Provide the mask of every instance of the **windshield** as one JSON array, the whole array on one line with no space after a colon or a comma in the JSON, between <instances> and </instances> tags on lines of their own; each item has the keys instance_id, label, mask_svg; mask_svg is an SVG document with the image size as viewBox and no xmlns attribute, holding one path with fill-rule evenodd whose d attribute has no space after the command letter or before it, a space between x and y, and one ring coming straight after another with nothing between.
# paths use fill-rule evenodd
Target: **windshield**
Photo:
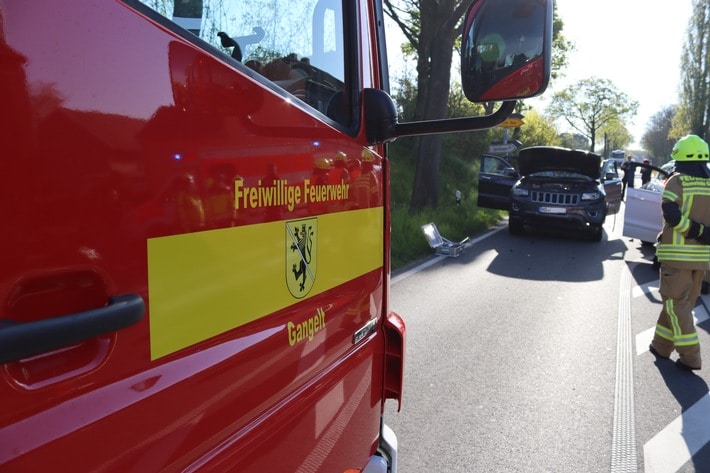
<instances>
[{"instance_id":1,"label":"windshield","mask_svg":"<svg viewBox=\"0 0 710 473\"><path fill-rule=\"evenodd\" d=\"M349 124L352 118L352 108L345 90L346 75L345 26L343 7L341 0L304 0L297 2L276 0L138 0L159 14L202 39L225 55L230 57L322 113L345 125Z\"/></svg>"}]
</instances>

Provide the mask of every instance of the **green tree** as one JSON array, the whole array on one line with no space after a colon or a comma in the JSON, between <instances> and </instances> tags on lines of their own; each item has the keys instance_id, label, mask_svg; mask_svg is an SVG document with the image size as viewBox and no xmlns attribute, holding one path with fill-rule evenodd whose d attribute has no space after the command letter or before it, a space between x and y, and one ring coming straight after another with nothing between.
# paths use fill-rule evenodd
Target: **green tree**
<instances>
[{"instance_id":1,"label":"green tree","mask_svg":"<svg viewBox=\"0 0 710 473\"><path fill-rule=\"evenodd\" d=\"M461 19L470 3L459 0L405 0L396 3L391 0L384 0L385 10L402 31L408 43L410 50L415 52L417 57L417 94L413 120L438 119L446 117L454 43L461 30ZM410 209L414 210L427 206L436 207L438 203L438 174L442 153L443 136L439 135L426 135L418 139L417 161Z\"/></svg>"},{"instance_id":2,"label":"green tree","mask_svg":"<svg viewBox=\"0 0 710 473\"><path fill-rule=\"evenodd\" d=\"M688 26L686 39L681 57L681 74L680 109L674 125L673 135L678 136L687 133L692 133L707 139L710 123L710 0L693 0L693 11Z\"/></svg>"},{"instance_id":3,"label":"green tree","mask_svg":"<svg viewBox=\"0 0 710 473\"><path fill-rule=\"evenodd\" d=\"M633 142L633 137L623 123L619 120L615 118L608 121L600 130L600 132L604 138L604 143L602 155L608 157L611 151L617 149L624 149Z\"/></svg>"},{"instance_id":4,"label":"green tree","mask_svg":"<svg viewBox=\"0 0 710 473\"><path fill-rule=\"evenodd\" d=\"M525 147L542 145L557 146L561 145L561 141L556 128L552 119L541 115L535 110L531 109L526 112L524 118L524 124L520 128L520 133L518 139L522 142Z\"/></svg>"},{"instance_id":5,"label":"green tree","mask_svg":"<svg viewBox=\"0 0 710 473\"><path fill-rule=\"evenodd\" d=\"M588 79L584 79L555 94L547 110L548 114L557 119L563 119L575 130L590 140L590 151L594 151L596 146L596 137L599 132L615 120L621 122L634 116L638 108L638 103L622 92L618 91L616 87L610 80L593 77Z\"/></svg>"},{"instance_id":6,"label":"green tree","mask_svg":"<svg viewBox=\"0 0 710 473\"><path fill-rule=\"evenodd\" d=\"M674 105L665 107L651 117L641 140L641 144L657 164L663 164L669 160L670 153L673 147L675 140L670 137L673 120L677 112L678 106Z\"/></svg>"}]
</instances>

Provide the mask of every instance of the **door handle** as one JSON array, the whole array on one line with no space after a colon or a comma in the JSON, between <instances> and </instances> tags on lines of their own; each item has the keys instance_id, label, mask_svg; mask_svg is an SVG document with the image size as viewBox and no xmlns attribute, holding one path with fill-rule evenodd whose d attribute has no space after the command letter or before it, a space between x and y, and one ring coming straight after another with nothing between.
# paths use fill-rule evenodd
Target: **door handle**
<instances>
[{"instance_id":1,"label":"door handle","mask_svg":"<svg viewBox=\"0 0 710 473\"><path fill-rule=\"evenodd\" d=\"M31 322L21 323L5 320L0 322L0 364L25 358L72 344L127 327L136 323L142 319L145 312L145 304L141 296L136 294L127 294L113 297L109 299L109 303L104 307L57 317L53 317Z\"/></svg>"}]
</instances>

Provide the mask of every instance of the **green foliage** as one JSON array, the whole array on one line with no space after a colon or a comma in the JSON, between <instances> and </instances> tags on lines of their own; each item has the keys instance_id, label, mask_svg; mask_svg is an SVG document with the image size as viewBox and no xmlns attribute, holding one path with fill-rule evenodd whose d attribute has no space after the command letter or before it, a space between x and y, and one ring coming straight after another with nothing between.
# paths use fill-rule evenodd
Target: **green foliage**
<instances>
[{"instance_id":1,"label":"green foliage","mask_svg":"<svg viewBox=\"0 0 710 473\"><path fill-rule=\"evenodd\" d=\"M671 128L669 132L669 138L676 140L688 134L691 134L691 117L692 113L688 105L682 102L678 107L676 112L671 121Z\"/></svg>"},{"instance_id":2,"label":"green foliage","mask_svg":"<svg viewBox=\"0 0 710 473\"><path fill-rule=\"evenodd\" d=\"M615 118L610 120L600 129L600 133L604 135L604 146L607 152L616 149L624 149L634 141L632 136L628 130L618 118ZM608 153L602 152L601 155L608 155Z\"/></svg>"},{"instance_id":3,"label":"green foliage","mask_svg":"<svg viewBox=\"0 0 710 473\"><path fill-rule=\"evenodd\" d=\"M671 136L671 131L673 124L673 120L679 107L675 106L667 106L652 116L642 137L641 143L648 152L654 163L659 164L663 164L669 160L670 154L675 141Z\"/></svg>"},{"instance_id":4,"label":"green foliage","mask_svg":"<svg viewBox=\"0 0 710 473\"><path fill-rule=\"evenodd\" d=\"M501 219L502 213L486 209L480 209L476 206L477 192L476 186L480 161L479 156L487 145L482 138L467 151L456 139L466 140L473 133L447 135L444 147L444 156L439 177L442 196L438 209L425 208L414 213L409 212L409 200L411 196L416 162L416 138L401 138L389 146L392 213L391 229L392 241L391 245L392 263L394 268L399 268L433 253L422 233L421 226L431 222L435 223L443 236L453 241L458 241L485 231ZM460 190L462 194L461 205L455 205L455 190Z\"/></svg>"},{"instance_id":5,"label":"green foliage","mask_svg":"<svg viewBox=\"0 0 710 473\"><path fill-rule=\"evenodd\" d=\"M524 125L521 127L518 139L523 143L525 147L538 145L557 146L562 145L556 128L552 119L548 117L543 117L536 110L531 109L526 112L524 118Z\"/></svg>"},{"instance_id":6,"label":"green foliage","mask_svg":"<svg viewBox=\"0 0 710 473\"><path fill-rule=\"evenodd\" d=\"M710 129L710 38L708 34L708 24L710 20L710 0L693 0L693 12L687 28L687 34L681 57L681 92L681 111L674 125L674 133L680 135L682 129L686 129L690 133L706 138Z\"/></svg>"},{"instance_id":7,"label":"green foliage","mask_svg":"<svg viewBox=\"0 0 710 473\"><path fill-rule=\"evenodd\" d=\"M404 122L409 121L413 121L415 113L417 92L417 87L410 77L406 77L398 78L393 97L393 98L398 108L398 116L399 120Z\"/></svg>"}]
</instances>

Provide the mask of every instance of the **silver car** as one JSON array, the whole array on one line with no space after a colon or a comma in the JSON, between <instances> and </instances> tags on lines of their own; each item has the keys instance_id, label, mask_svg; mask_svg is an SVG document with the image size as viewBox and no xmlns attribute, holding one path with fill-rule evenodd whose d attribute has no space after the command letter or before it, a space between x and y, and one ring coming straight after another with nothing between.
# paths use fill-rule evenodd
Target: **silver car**
<instances>
[{"instance_id":1,"label":"silver car","mask_svg":"<svg viewBox=\"0 0 710 473\"><path fill-rule=\"evenodd\" d=\"M626 237L639 240L646 245L654 245L662 228L663 220L661 205L662 194L665 181L675 170L675 161L670 161L659 168L651 165L639 163L637 167L649 167L656 171L655 176L646 184L639 188L631 187L626 188L626 195L623 230L622 234Z\"/></svg>"}]
</instances>

